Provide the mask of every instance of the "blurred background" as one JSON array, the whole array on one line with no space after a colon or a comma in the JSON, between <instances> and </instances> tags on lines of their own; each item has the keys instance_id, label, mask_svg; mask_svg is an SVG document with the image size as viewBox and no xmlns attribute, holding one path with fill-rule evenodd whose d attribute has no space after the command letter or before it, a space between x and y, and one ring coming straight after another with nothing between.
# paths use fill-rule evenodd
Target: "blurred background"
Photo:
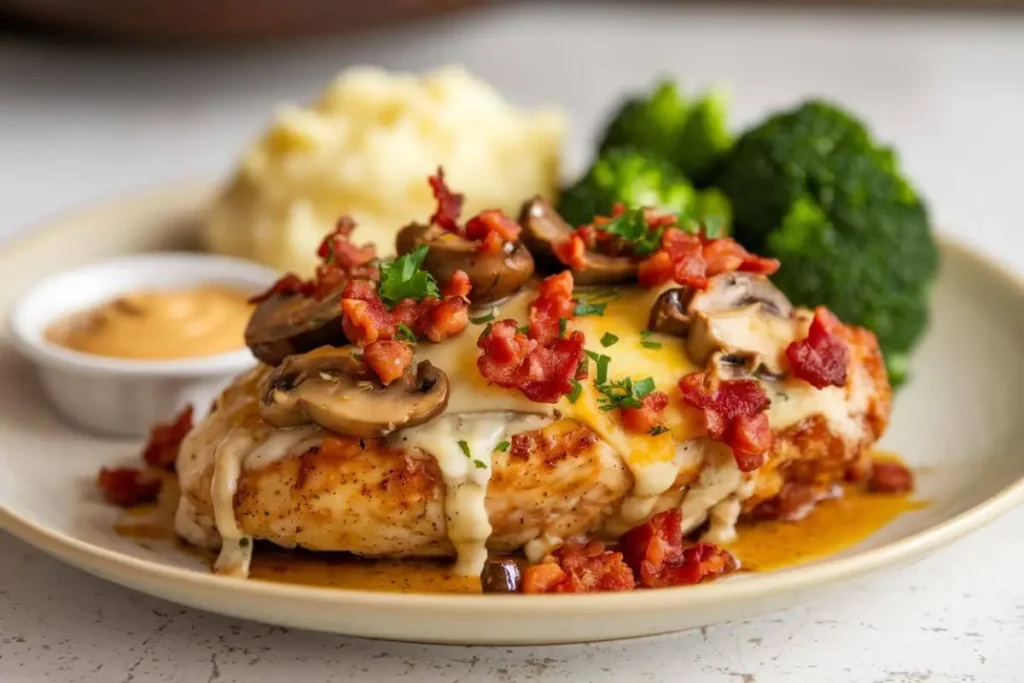
<instances>
[{"instance_id":1,"label":"blurred background","mask_svg":"<svg viewBox=\"0 0 1024 683\"><path fill-rule=\"evenodd\" d=\"M279 101L309 102L341 69L362 63L418 72L457 62L492 84L515 105L559 104L569 116L564 171L569 177L590 160L595 133L625 94L648 87L661 75L670 75L696 91L719 82L733 92L732 120L735 128L809 95L832 96L864 117L881 139L895 143L909 174L930 200L939 229L961 234L998 257L1024 268L1024 252L1005 249L1006 244L1024 246L1018 231L1024 150L1024 16L1010 0L985 2L821 3L548 2L479 0L273 1L0 0L0 238L9 236L68 206L174 180L227 177L244 147L267 125Z\"/></svg>"}]
</instances>

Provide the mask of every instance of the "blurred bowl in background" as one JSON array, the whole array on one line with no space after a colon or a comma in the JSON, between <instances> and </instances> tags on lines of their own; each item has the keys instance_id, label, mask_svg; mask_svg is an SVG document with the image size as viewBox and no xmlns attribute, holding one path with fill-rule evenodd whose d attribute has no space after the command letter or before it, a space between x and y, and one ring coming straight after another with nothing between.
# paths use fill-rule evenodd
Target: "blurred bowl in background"
<instances>
[{"instance_id":1,"label":"blurred bowl in background","mask_svg":"<svg viewBox=\"0 0 1024 683\"><path fill-rule=\"evenodd\" d=\"M395 23L492 3L496 0L0 0L0 13L22 19L45 27L105 38L132 40L187 40L201 42L228 40L281 38L345 32L377 25Z\"/></svg>"}]
</instances>

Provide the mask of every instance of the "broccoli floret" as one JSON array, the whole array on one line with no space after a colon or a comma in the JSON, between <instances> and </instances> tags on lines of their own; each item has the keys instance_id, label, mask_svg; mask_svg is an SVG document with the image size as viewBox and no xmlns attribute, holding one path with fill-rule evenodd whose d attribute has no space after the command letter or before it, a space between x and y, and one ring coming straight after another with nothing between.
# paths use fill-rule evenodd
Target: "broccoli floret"
<instances>
[{"instance_id":1,"label":"broccoli floret","mask_svg":"<svg viewBox=\"0 0 1024 683\"><path fill-rule=\"evenodd\" d=\"M738 240L753 251L782 260L783 267L772 279L797 305L825 305L846 322L865 326L874 331L886 356L891 379L895 384L905 376L907 357L927 326L930 288L938 267L938 250L931 234L927 208L901 173L893 150L878 145L863 124L848 112L824 101L813 101L775 116L741 136L717 169L716 184L732 202L734 232Z\"/></svg>"},{"instance_id":2,"label":"broccoli floret","mask_svg":"<svg viewBox=\"0 0 1024 683\"><path fill-rule=\"evenodd\" d=\"M665 161L628 148L613 148L599 158L581 180L563 191L558 208L562 216L573 226L589 224L595 216L609 216L617 203L630 208L653 207L665 212L678 214L682 220L710 221L727 226L730 220L730 209L727 197L716 191L698 192L678 171Z\"/></svg>"},{"instance_id":3,"label":"broccoli floret","mask_svg":"<svg viewBox=\"0 0 1024 683\"><path fill-rule=\"evenodd\" d=\"M664 158L689 178L701 183L707 176L707 172L731 144L732 138L727 126L727 97L723 91L713 90L690 105L680 93L677 85L670 81L661 81L648 95L631 98L614 114L607 126L600 147L602 153L616 147L628 147Z\"/></svg>"}]
</instances>

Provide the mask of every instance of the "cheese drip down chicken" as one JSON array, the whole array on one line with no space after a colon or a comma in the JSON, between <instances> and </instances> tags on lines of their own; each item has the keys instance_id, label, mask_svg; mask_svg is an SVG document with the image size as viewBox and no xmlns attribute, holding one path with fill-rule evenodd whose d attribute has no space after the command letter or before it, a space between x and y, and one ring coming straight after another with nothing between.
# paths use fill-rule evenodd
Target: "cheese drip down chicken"
<instances>
[{"instance_id":1,"label":"cheese drip down chicken","mask_svg":"<svg viewBox=\"0 0 1024 683\"><path fill-rule=\"evenodd\" d=\"M739 519L798 519L821 500L841 493L840 482L870 469L867 452L887 425L891 396L878 346L871 332L843 325L826 311L795 308L768 278L780 264L751 255L733 241L686 233L669 217L634 208L574 230L541 199L528 201L517 221L491 210L459 223L460 196L447 189L440 174L430 180L439 204L429 223L409 225L398 234L396 259L379 261L373 247L352 243L352 223L343 220L320 248L322 263L313 281L287 275L261 297L245 336L261 364L226 388L209 413L184 439L176 463L182 490L175 528L186 540L218 551L217 572L246 576L254 539L317 551L343 551L367 557L450 557L458 574L480 574L490 554L521 552L534 564L526 569L526 592L598 590L691 583L735 569L736 561L718 547L733 541Z\"/></svg>"}]
</instances>

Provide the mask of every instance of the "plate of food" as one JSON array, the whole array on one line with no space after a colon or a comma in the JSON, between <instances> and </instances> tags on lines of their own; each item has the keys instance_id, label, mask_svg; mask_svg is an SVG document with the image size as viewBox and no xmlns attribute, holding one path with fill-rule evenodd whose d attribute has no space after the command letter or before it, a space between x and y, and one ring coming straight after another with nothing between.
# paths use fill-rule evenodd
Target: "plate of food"
<instances>
[{"instance_id":1,"label":"plate of food","mask_svg":"<svg viewBox=\"0 0 1024 683\"><path fill-rule=\"evenodd\" d=\"M799 603L865 575L914 561L998 516L1024 499L1024 463L1012 447L1020 438L1014 398L1024 370L1017 348L1024 329L1024 288L1014 276L962 245L933 235L927 209L895 158L852 113L832 103L811 100L732 135L719 92L687 100L670 82L629 100L612 116L593 164L574 184L557 187L562 119L553 112L518 112L486 86L457 70L416 78L362 70L337 80L314 106L282 110L224 187L201 183L159 189L68 213L0 251L0 270L26 288L0 295L5 324L0 351L0 526L66 562L117 583L185 605L264 622L377 638L468 644L564 643L651 635L743 618Z\"/></svg>"}]
</instances>

